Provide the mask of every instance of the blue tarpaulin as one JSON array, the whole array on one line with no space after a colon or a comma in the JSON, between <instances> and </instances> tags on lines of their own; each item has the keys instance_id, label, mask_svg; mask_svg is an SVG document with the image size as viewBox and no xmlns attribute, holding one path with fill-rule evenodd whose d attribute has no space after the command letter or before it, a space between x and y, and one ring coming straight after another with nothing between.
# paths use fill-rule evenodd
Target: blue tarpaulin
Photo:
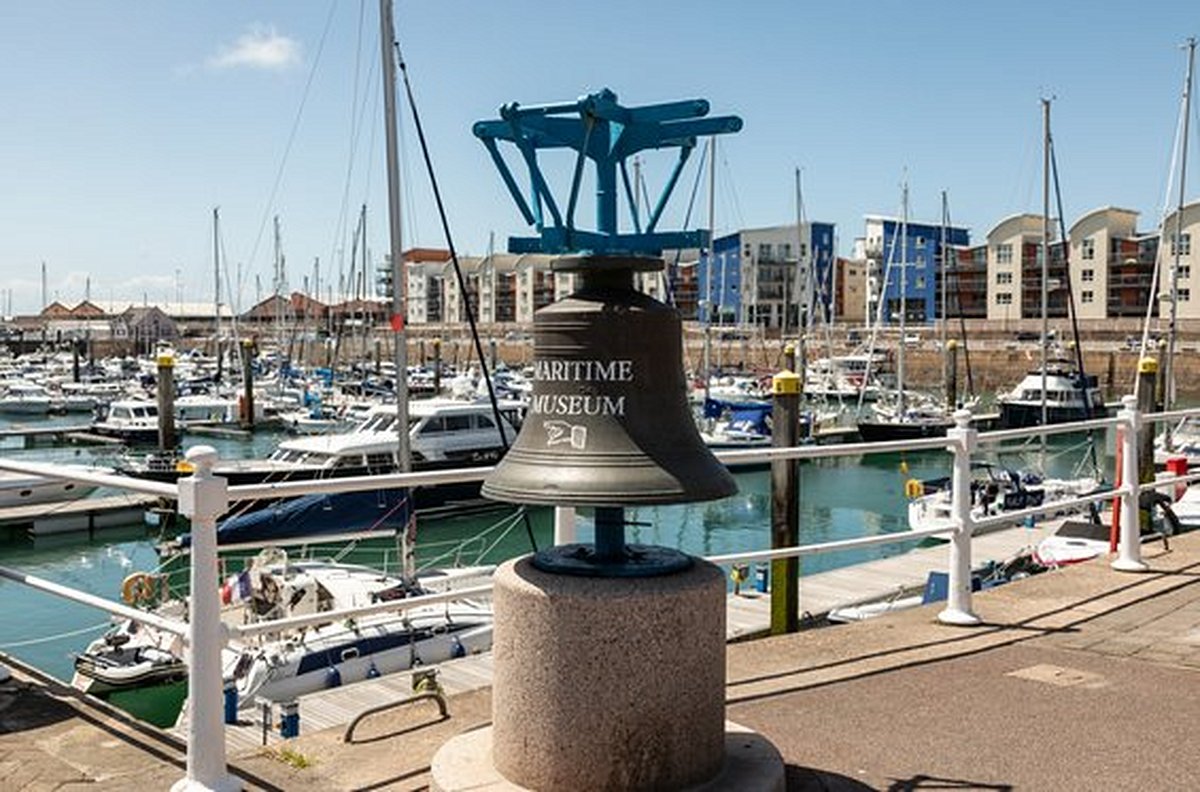
<instances>
[{"instance_id":1,"label":"blue tarpaulin","mask_svg":"<svg viewBox=\"0 0 1200 792\"><path fill-rule=\"evenodd\" d=\"M282 539L381 530L400 530L408 524L412 513L412 504L408 488L306 496L288 500L229 518L218 524L217 536L219 544L278 541ZM190 535L186 534L179 538L184 547L190 544Z\"/></svg>"}]
</instances>

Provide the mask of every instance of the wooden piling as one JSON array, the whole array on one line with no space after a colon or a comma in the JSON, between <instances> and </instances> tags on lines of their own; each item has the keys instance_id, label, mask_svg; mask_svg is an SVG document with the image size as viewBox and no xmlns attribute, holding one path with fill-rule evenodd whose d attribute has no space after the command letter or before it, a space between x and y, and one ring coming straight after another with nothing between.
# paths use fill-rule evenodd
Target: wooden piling
<instances>
[{"instance_id":1,"label":"wooden piling","mask_svg":"<svg viewBox=\"0 0 1200 792\"><path fill-rule=\"evenodd\" d=\"M771 548L793 547L799 544L799 474L798 459L774 460L771 464L772 495ZM786 368L773 376L773 422L772 435L774 447L789 447L797 445L801 389L801 378L794 372L795 360L795 348L789 345L785 350ZM780 634L798 630L799 584L799 563L797 557L771 561L771 634Z\"/></svg>"},{"instance_id":2,"label":"wooden piling","mask_svg":"<svg viewBox=\"0 0 1200 792\"><path fill-rule=\"evenodd\" d=\"M158 354L157 361L157 380L158 432L159 448L164 451L174 450L177 443L174 408L175 399L174 378L174 355L168 351Z\"/></svg>"},{"instance_id":3,"label":"wooden piling","mask_svg":"<svg viewBox=\"0 0 1200 792\"><path fill-rule=\"evenodd\" d=\"M251 340L247 339L242 342L242 363L243 393L240 404L239 415L239 426L245 430L252 430L254 426L255 407L254 402L254 386L253 367L254 345Z\"/></svg>"}]
</instances>

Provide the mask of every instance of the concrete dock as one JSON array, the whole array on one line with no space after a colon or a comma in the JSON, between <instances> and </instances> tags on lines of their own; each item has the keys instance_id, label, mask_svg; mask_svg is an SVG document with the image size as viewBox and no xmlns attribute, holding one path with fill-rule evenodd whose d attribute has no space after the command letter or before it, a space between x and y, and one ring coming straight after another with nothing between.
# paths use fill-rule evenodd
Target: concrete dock
<instances>
[{"instance_id":1,"label":"concrete dock","mask_svg":"<svg viewBox=\"0 0 1200 792\"><path fill-rule=\"evenodd\" d=\"M42 503L0 508L0 528L11 529L23 529L32 535L43 535L73 532L90 532L103 528L126 526L133 522L140 521L147 509L160 503L160 499L154 496L131 493L120 493L103 497L87 498L50 504Z\"/></svg>"},{"instance_id":2,"label":"concrete dock","mask_svg":"<svg viewBox=\"0 0 1200 792\"><path fill-rule=\"evenodd\" d=\"M1042 789L1189 789L1200 779L1200 756L1188 739L1200 726L1195 690L1200 682L1200 532L1171 539L1169 551L1157 542L1144 548L1149 573L1117 573L1101 560L1025 579L975 595L974 606L984 624L970 628L945 626L935 621L939 605L890 614L865 622L731 644L728 648L727 717L764 734L779 748L787 764L789 790ZM0 779L6 789L38 789L87 783L96 789L159 788L182 775L178 741L170 735L94 710L84 699L45 680L18 674L18 681L0 686ZM265 749L247 746L232 757L232 766L250 789L421 789L427 786L429 760L447 738L490 722L490 689L483 685L454 694L450 668L442 674L450 695L450 718L440 719L435 707L427 702L376 715L359 727L353 743L343 743L344 727L302 723L302 737Z\"/></svg>"}]
</instances>

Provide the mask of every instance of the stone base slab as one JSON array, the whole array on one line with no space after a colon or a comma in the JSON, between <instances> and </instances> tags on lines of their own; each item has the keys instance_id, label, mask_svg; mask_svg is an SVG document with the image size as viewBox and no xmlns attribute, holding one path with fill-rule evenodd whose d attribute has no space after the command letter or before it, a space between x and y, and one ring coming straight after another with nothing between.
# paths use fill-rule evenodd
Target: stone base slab
<instances>
[{"instance_id":1,"label":"stone base slab","mask_svg":"<svg viewBox=\"0 0 1200 792\"><path fill-rule=\"evenodd\" d=\"M770 741L756 732L727 720L725 734L725 761L718 775L709 781L688 788L685 792L717 792L721 790L738 790L742 792L785 792L784 764L780 753ZM443 745L434 757L431 767L432 789L441 792L527 792L528 788L510 782L495 769L492 757L492 729L488 727L456 736Z\"/></svg>"}]
</instances>

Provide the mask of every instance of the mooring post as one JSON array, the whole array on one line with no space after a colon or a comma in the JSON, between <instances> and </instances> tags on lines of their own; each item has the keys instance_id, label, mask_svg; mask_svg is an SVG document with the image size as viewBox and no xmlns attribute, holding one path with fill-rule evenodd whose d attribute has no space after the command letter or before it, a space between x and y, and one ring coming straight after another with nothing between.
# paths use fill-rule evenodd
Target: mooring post
<instances>
[{"instance_id":1,"label":"mooring post","mask_svg":"<svg viewBox=\"0 0 1200 792\"><path fill-rule=\"evenodd\" d=\"M221 656L226 634L221 620L218 586L216 520L229 506L226 480L212 474L219 455L213 447L201 445L190 449L186 456L195 473L179 481L179 511L190 519L192 540L187 648L189 720L187 736L186 777L173 785L172 792L188 792L238 790L242 785L228 772L223 722L224 710Z\"/></svg>"},{"instance_id":2,"label":"mooring post","mask_svg":"<svg viewBox=\"0 0 1200 792\"><path fill-rule=\"evenodd\" d=\"M958 387L957 382L957 360L958 346L955 339L949 339L944 352L946 359L946 408L952 411L956 409L958 403L957 398Z\"/></svg>"},{"instance_id":3,"label":"mooring post","mask_svg":"<svg viewBox=\"0 0 1200 792\"><path fill-rule=\"evenodd\" d=\"M442 345L440 339L435 339L433 343L433 370L434 368L433 380L434 396L438 395L441 391Z\"/></svg>"},{"instance_id":4,"label":"mooring post","mask_svg":"<svg viewBox=\"0 0 1200 792\"><path fill-rule=\"evenodd\" d=\"M253 430L255 419L253 361L253 352L254 346L251 340L247 339L242 342L242 365L243 393L240 414L240 428L247 430Z\"/></svg>"},{"instance_id":5,"label":"mooring post","mask_svg":"<svg viewBox=\"0 0 1200 792\"><path fill-rule=\"evenodd\" d=\"M973 527L971 515L971 458L977 445L978 431L971 426L972 416L970 410L960 409L954 413L955 426L947 431L947 439L951 441L950 449L954 456L951 487L951 507L955 528L951 536L949 551L947 607L937 616L940 622L947 624L969 626L980 624L980 618L972 611L971 568L972 564L971 547Z\"/></svg>"},{"instance_id":6,"label":"mooring post","mask_svg":"<svg viewBox=\"0 0 1200 792\"><path fill-rule=\"evenodd\" d=\"M162 352L157 357L157 384L158 432L159 448L164 451L174 449L177 443L174 410L174 355L170 352Z\"/></svg>"},{"instance_id":7,"label":"mooring post","mask_svg":"<svg viewBox=\"0 0 1200 792\"><path fill-rule=\"evenodd\" d=\"M1132 395L1127 395L1122 398L1123 407L1118 416L1122 423L1121 444L1122 483L1130 491L1121 496L1120 513L1121 524L1117 558L1110 564L1112 568L1119 571L1141 572L1149 569L1141 559L1140 546L1140 479L1139 475L1141 442L1140 434L1152 434L1143 423L1139 404L1140 398ZM1139 396L1146 393L1145 388L1139 388ZM1139 364L1139 376L1141 376L1141 364ZM1154 398L1152 388L1150 398ZM1148 375L1153 377L1154 371Z\"/></svg>"},{"instance_id":8,"label":"mooring post","mask_svg":"<svg viewBox=\"0 0 1200 792\"><path fill-rule=\"evenodd\" d=\"M797 459L773 460L771 464L772 499L771 548L795 547L799 542L799 468ZM800 376L795 373L795 348L789 343L785 348L785 369L772 378L773 402L772 446L778 448L798 446L798 426L801 384ZM771 564L771 634L795 632L798 628L799 594L799 562L796 556L782 559L774 559Z\"/></svg>"}]
</instances>

